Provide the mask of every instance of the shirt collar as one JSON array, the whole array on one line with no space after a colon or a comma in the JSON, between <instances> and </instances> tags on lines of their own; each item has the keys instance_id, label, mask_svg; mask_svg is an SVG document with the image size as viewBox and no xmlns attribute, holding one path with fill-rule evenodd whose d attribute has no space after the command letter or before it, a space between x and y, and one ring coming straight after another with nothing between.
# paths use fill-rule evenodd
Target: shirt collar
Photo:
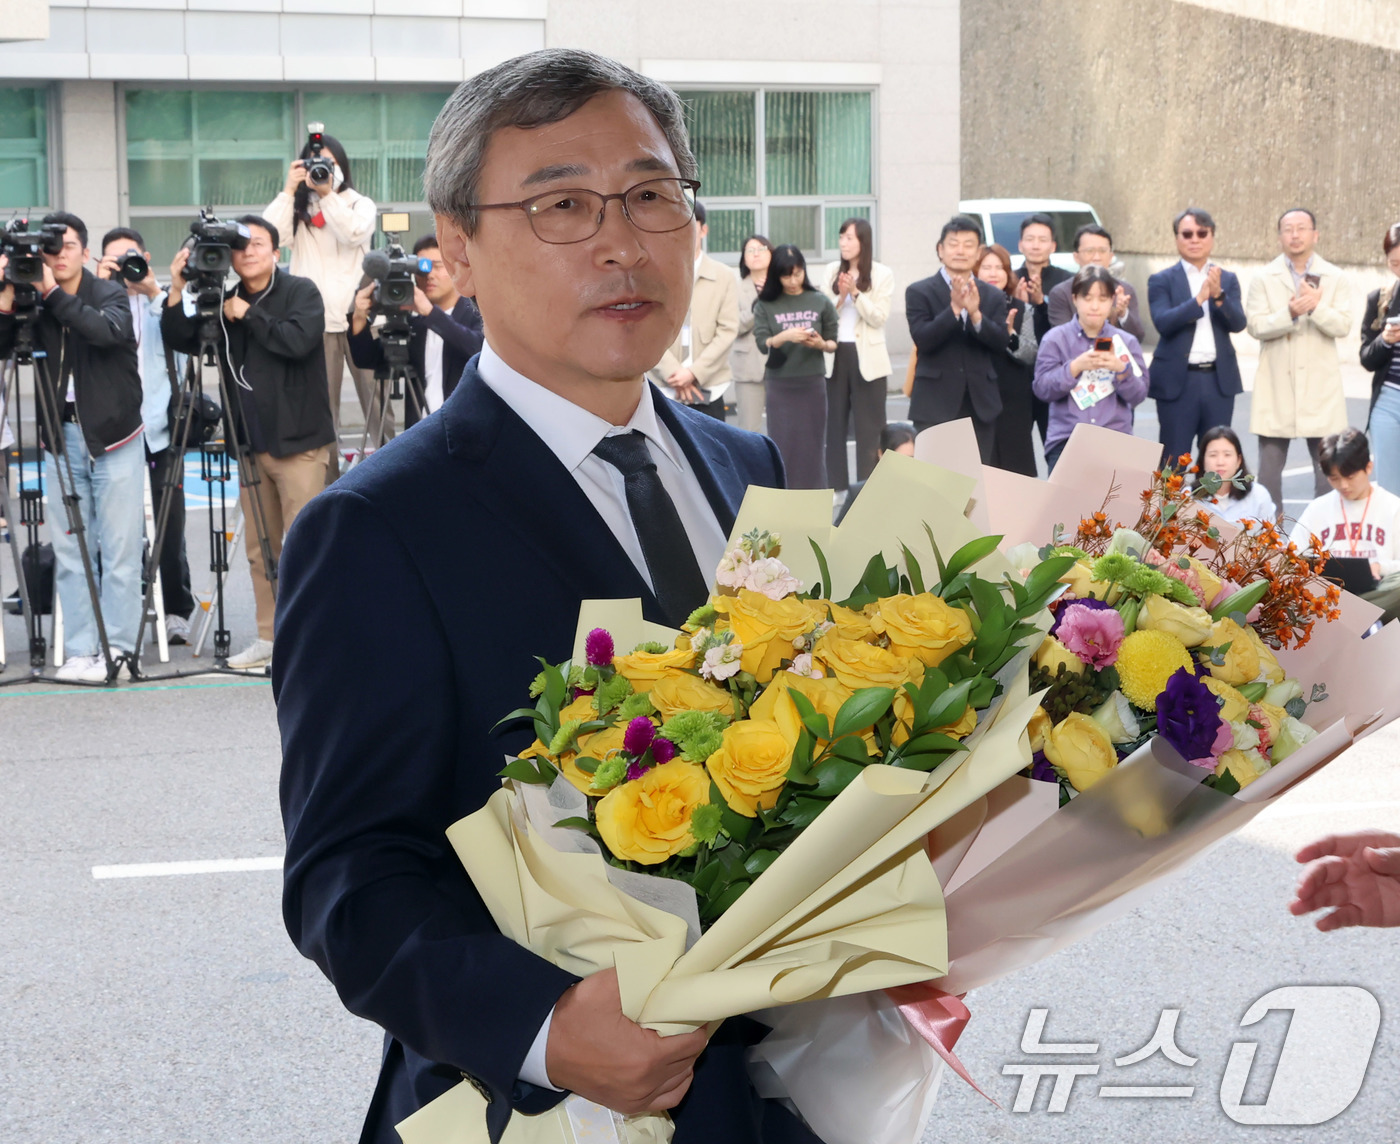
<instances>
[{"instance_id":1,"label":"shirt collar","mask_svg":"<svg viewBox=\"0 0 1400 1144\"><path fill-rule=\"evenodd\" d=\"M482 348L477 367L481 380L532 428L571 474L591 455L594 447L606 436L638 430L659 450L678 471L683 471L675 440L663 429L655 410L651 386L644 381L638 407L625 426L616 426L526 377L505 362L487 341Z\"/></svg>"}]
</instances>

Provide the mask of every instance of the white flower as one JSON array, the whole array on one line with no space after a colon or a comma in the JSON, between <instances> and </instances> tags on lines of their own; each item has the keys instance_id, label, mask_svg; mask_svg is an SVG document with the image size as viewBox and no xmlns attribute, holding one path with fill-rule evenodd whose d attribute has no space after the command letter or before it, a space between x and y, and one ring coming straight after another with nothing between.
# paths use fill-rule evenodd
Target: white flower
<instances>
[{"instance_id":1,"label":"white flower","mask_svg":"<svg viewBox=\"0 0 1400 1144\"><path fill-rule=\"evenodd\" d=\"M1242 750L1257 750L1261 742L1258 729L1246 721L1234 721L1229 723L1233 736L1233 747Z\"/></svg>"},{"instance_id":2,"label":"white flower","mask_svg":"<svg viewBox=\"0 0 1400 1144\"><path fill-rule=\"evenodd\" d=\"M1128 554L1136 557L1142 558L1148 547L1148 540L1133 529L1120 528L1115 530L1105 554Z\"/></svg>"},{"instance_id":3,"label":"white flower","mask_svg":"<svg viewBox=\"0 0 1400 1144\"><path fill-rule=\"evenodd\" d=\"M1041 562L1039 554L1039 546L1031 542L1025 542L1014 546L1005 552L1006 557L1014 569L1024 574L1034 569Z\"/></svg>"},{"instance_id":4,"label":"white flower","mask_svg":"<svg viewBox=\"0 0 1400 1144\"><path fill-rule=\"evenodd\" d=\"M1116 690L1089 716L1106 731L1112 743L1119 744L1131 742L1140 737L1141 733L1138 722L1126 697L1120 692Z\"/></svg>"},{"instance_id":5,"label":"white flower","mask_svg":"<svg viewBox=\"0 0 1400 1144\"><path fill-rule=\"evenodd\" d=\"M718 585L736 590L746 585L752 561L746 551L741 547L736 546L725 553L716 570L716 581Z\"/></svg>"},{"instance_id":6,"label":"white flower","mask_svg":"<svg viewBox=\"0 0 1400 1144\"><path fill-rule=\"evenodd\" d=\"M786 670L794 675L812 678L823 678L824 674L820 669L814 667L811 653L807 652L797 655Z\"/></svg>"},{"instance_id":7,"label":"white flower","mask_svg":"<svg viewBox=\"0 0 1400 1144\"><path fill-rule=\"evenodd\" d=\"M703 677L712 681L724 680L734 675L740 670L743 645L738 640L709 648L705 654L699 670Z\"/></svg>"},{"instance_id":8,"label":"white flower","mask_svg":"<svg viewBox=\"0 0 1400 1144\"><path fill-rule=\"evenodd\" d=\"M1303 698L1302 686L1296 679L1286 678L1281 682L1270 686L1261 701L1279 707L1283 707L1294 698Z\"/></svg>"},{"instance_id":9,"label":"white flower","mask_svg":"<svg viewBox=\"0 0 1400 1144\"><path fill-rule=\"evenodd\" d=\"M1318 731L1289 715L1282 722L1277 738L1271 749L1272 762L1277 765L1302 746L1317 737Z\"/></svg>"},{"instance_id":10,"label":"white flower","mask_svg":"<svg viewBox=\"0 0 1400 1144\"><path fill-rule=\"evenodd\" d=\"M803 584L793 576L785 564L776 558L769 557L753 562L748 566L746 579L741 586L762 594L773 600L779 600L801 590Z\"/></svg>"}]
</instances>

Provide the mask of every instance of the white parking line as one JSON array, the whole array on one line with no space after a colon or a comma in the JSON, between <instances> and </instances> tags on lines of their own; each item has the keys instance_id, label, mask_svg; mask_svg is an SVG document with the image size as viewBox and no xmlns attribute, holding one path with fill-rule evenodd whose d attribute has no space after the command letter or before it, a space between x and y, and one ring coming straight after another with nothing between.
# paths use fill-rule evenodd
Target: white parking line
<instances>
[{"instance_id":1,"label":"white parking line","mask_svg":"<svg viewBox=\"0 0 1400 1144\"><path fill-rule=\"evenodd\" d=\"M153 863L93 866L92 873L94 879L138 878L201 874L281 870L283 865L283 857L271 857L212 860L199 860Z\"/></svg>"}]
</instances>

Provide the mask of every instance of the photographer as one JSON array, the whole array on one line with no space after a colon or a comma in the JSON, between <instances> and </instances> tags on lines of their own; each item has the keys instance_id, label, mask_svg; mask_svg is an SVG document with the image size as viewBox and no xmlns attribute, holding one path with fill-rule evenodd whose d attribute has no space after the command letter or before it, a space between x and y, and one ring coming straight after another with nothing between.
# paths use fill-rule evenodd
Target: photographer
<instances>
[{"instance_id":1,"label":"photographer","mask_svg":"<svg viewBox=\"0 0 1400 1144\"><path fill-rule=\"evenodd\" d=\"M36 350L46 355L36 374L61 422L61 440L52 440L44 417L37 418L41 445L45 451L56 587L64 615L67 658L56 674L63 680L105 682L107 670L79 546L59 505L60 488L75 493L88 533L90 559L101 557L99 602L111 654L132 653L140 626L143 498L142 392L131 309L124 289L86 270L88 233L83 220L63 211L47 215L42 222L65 227L61 251L44 255L43 281L34 287L42 298L35 331ZM17 344L16 288L8 283L0 291L0 357L8 356Z\"/></svg>"},{"instance_id":2,"label":"photographer","mask_svg":"<svg viewBox=\"0 0 1400 1144\"><path fill-rule=\"evenodd\" d=\"M261 479L256 488L273 560L279 558L285 533L306 503L324 487L328 448L336 438L325 385L324 306L314 283L278 269L279 234L273 223L250 214L239 219L251 232L246 248L232 251L232 268L241 281L226 293L219 324L224 387L238 409L224 411L239 437L238 446L251 452ZM273 649L275 597L266 573L247 467L240 463L240 499L245 521L245 543L255 596L258 636L245 650L227 661L235 669L256 669L270 664ZM190 249L182 248L171 265L171 287L160 323L167 347L194 354L199 351L199 329L183 300Z\"/></svg>"},{"instance_id":3,"label":"photographer","mask_svg":"<svg viewBox=\"0 0 1400 1144\"><path fill-rule=\"evenodd\" d=\"M351 359L347 338L347 315L360 282L363 257L369 251L376 224L375 202L353 190L348 157L339 141L328 135L319 135L322 155L333 160L330 177L321 181L308 180L308 169L316 150L309 141L298 160L292 161L284 189L268 206L264 215L291 250L290 273L312 280L323 297L325 322L324 347L331 414L338 443L341 422L340 411L343 374ZM395 434L392 405L382 420L375 413L373 377L368 371L350 368L371 441L387 440ZM327 484L339 475L338 447L329 454Z\"/></svg>"},{"instance_id":4,"label":"photographer","mask_svg":"<svg viewBox=\"0 0 1400 1144\"><path fill-rule=\"evenodd\" d=\"M422 383L425 407L420 411L411 397L405 401L405 424L410 427L420 417L436 411L454 389L467 362L482 349L483 339L480 314L471 300L460 295L443 264L435 234L421 237L413 246L414 256L432 261L428 273L415 273L414 297L408 318L410 330L409 354L414 369ZM372 282L357 292L350 321L349 344L355 366L372 372L385 361L383 345L372 331L371 312L378 283Z\"/></svg>"},{"instance_id":5,"label":"photographer","mask_svg":"<svg viewBox=\"0 0 1400 1144\"><path fill-rule=\"evenodd\" d=\"M143 394L141 409L155 518L159 520L171 469L175 467L177 479L171 490L170 511L158 561L167 636L170 644L188 643L189 617L195 607L186 552L183 458L178 450L172 450L170 416L176 381L184 369L183 360L167 354L160 328L166 293L150 271L150 256L140 232L127 228L115 228L102 237L102 257L96 272L98 278L124 284L134 326Z\"/></svg>"}]
</instances>

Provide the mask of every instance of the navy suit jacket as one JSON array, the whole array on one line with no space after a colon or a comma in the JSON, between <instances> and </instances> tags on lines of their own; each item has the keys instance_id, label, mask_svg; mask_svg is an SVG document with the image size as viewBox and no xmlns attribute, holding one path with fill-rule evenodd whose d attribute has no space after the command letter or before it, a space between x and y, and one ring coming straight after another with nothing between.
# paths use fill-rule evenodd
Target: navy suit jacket
<instances>
[{"instance_id":1,"label":"navy suit jacket","mask_svg":"<svg viewBox=\"0 0 1400 1144\"><path fill-rule=\"evenodd\" d=\"M1149 310L1160 339L1151 362L1149 396L1155 400L1168 401L1182 397L1188 382L1187 365L1197 322L1204 311L1189 286L1185 271L1179 261L1170 267L1151 276L1148 285ZM1229 334L1245 330L1246 322L1238 276L1227 270L1222 270L1221 283L1224 300L1220 305L1208 301L1216 349L1216 382L1221 395L1228 397L1242 393L1242 383L1236 355Z\"/></svg>"},{"instance_id":2,"label":"navy suit jacket","mask_svg":"<svg viewBox=\"0 0 1400 1144\"><path fill-rule=\"evenodd\" d=\"M531 1043L555 1002L575 978L500 935L444 835L448 825L480 808L498 788L503 756L528 744L530 731L493 732L495 722L526 702L539 655L554 663L570 657L581 599L641 597L647 619L664 622L650 590L576 481L532 429L480 380L474 359L440 413L402 434L310 502L290 529L282 559L273 681L284 755L280 797L287 839L283 906L292 941L331 979L347 1009L387 1030L385 1056L361 1140L397 1144L393 1124L468 1076L489 1098L488 1127L498 1141L512 1110L541 1113L562 1097L516 1080ZM744 1070L745 1020L724 1026L699 1061L692 1090L676 1112L677 1142L815 1140L783 1112L785 1132L759 1128L778 1106L754 1096ZM777 447L764 437L738 430L653 392L657 413L687 454L722 529L728 534L748 484L782 486L783 470Z\"/></svg>"}]
</instances>

